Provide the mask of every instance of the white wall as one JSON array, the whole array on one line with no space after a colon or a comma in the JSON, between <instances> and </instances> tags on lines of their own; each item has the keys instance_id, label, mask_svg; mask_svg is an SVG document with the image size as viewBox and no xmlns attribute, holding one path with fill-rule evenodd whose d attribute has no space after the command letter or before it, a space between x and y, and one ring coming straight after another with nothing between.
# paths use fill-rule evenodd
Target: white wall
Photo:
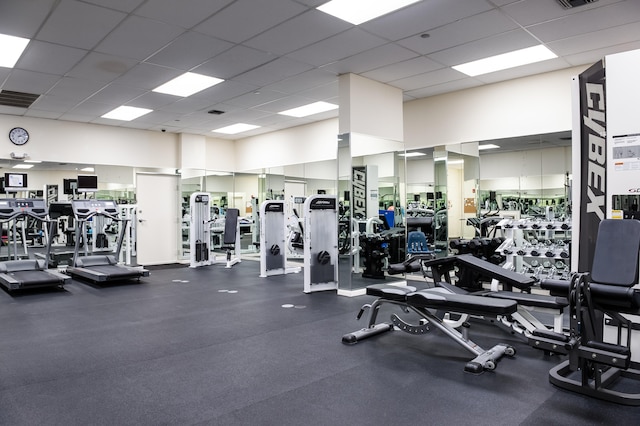
<instances>
[{"instance_id":1,"label":"white wall","mask_svg":"<svg viewBox=\"0 0 640 426\"><path fill-rule=\"evenodd\" d=\"M480 157L480 180L503 178L517 176L536 176L558 174L564 175L567 172L571 172L571 147L559 147L539 150L533 150L499 153L483 153Z\"/></svg>"},{"instance_id":2,"label":"white wall","mask_svg":"<svg viewBox=\"0 0 640 426\"><path fill-rule=\"evenodd\" d=\"M508 137L557 132L571 129L571 77L578 74L588 67L584 66L537 75L407 102L404 106L404 138L406 149L455 143L497 139Z\"/></svg>"}]
</instances>

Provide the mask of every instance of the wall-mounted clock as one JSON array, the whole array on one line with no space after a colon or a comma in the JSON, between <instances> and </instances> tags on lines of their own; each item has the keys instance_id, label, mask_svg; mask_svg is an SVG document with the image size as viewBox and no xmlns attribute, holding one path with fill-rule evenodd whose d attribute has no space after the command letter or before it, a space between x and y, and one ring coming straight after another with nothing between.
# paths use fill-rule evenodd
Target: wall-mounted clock
<instances>
[{"instance_id":1,"label":"wall-mounted clock","mask_svg":"<svg viewBox=\"0 0 640 426\"><path fill-rule=\"evenodd\" d=\"M27 130L21 127L13 127L9 132L9 137L10 141L16 145L23 145L27 143L29 139L29 134Z\"/></svg>"}]
</instances>

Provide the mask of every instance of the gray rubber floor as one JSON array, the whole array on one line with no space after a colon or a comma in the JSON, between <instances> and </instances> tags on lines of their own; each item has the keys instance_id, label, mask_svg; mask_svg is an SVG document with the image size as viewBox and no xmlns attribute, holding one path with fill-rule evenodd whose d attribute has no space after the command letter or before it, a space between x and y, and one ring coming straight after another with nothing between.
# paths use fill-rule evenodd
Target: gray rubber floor
<instances>
[{"instance_id":1,"label":"gray rubber floor","mask_svg":"<svg viewBox=\"0 0 640 426\"><path fill-rule=\"evenodd\" d=\"M330 292L303 294L302 274L258 279L259 263L246 261L229 270L220 265L196 269L182 268L153 270L150 277L138 282L100 287L74 281L62 291L44 291L10 295L0 290L0 424L5 425L440 425L511 425L638 424L640 408L619 406L560 390L549 384L547 372L560 358L548 358L494 327L475 322L471 328L473 339L487 348L501 341L513 344L518 352L515 358L502 360L495 371L473 376L462 370L469 358L468 353L437 331L418 337L395 331L351 346L341 344L341 335L365 326L354 317L369 297L345 298Z\"/></svg>"}]
</instances>

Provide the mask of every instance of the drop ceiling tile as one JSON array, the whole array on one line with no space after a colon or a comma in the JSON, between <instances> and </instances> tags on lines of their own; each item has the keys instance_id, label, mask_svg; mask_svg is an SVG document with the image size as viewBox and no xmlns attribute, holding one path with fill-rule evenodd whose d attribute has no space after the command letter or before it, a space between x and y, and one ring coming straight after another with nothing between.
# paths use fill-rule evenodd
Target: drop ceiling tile
<instances>
[{"instance_id":1,"label":"drop ceiling tile","mask_svg":"<svg viewBox=\"0 0 640 426\"><path fill-rule=\"evenodd\" d=\"M209 60L217 55L233 46L231 43L210 37L199 33L192 32L188 32L183 34L146 60L146 62L170 67L187 71Z\"/></svg>"},{"instance_id":2,"label":"drop ceiling tile","mask_svg":"<svg viewBox=\"0 0 640 426\"><path fill-rule=\"evenodd\" d=\"M24 115L27 111L27 109L25 108L12 107L8 106L0 105L0 114L12 115L16 116L20 116Z\"/></svg>"},{"instance_id":3,"label":"drop ceiling tile","mask_svg":"<svg viewBox=\"0 0 640 426\"><path fill-rule=\"evenodd\" d=\"M29 108L24 114L24 116L46 119L56 120L61 118L63 114L59 112L48 111L38 110L34 110L33 108Z\"/></svg>"},{"instance_id":4,"label":"drop ceiling tile","mask_svg":"<svg viewBox=\"0 0 640 426\"><path fill-rule=\"evenodd\" d=\"M277 58L277 56L241 45L237 45L232 48L218 55L212 59L193 69L194 72L202 73L206 75L210 75L225 79L229 79L273 60Z\"/></svg>"},{"instance_id":5,"label":"drop ceiling tile","mask_svg":"<svg viewBox=\"0 0 640 426\"><path fill-rule=\"evenodd\" d=\"M575 14L570 15L563 18L527 27L527 30L544 42L548 42L579 35L594 31L640 21L640 1L623 1L609 6L589 10Z\"/></svg>"},{"instance_id":6,"label":"drop ceiling tile","mask_svg":"<svg viewBox=\"0 0 640 426\"><path fill-rule=\"evenodd\" d=\"M429 58L448 66L452 66L516 50L538 45L540 42L524 30L516 30L491 37L475 41L448 49L430 54Z\"/></svg>"},{"instance_id":7,"label":"drop ceiling tile","mask_svg":"<svg viewBox=\"0 0 640 426\"><path fill-rule=\"evenodd\" d=\"M259 91L247 93L232 99L226 101L227 104L238 107L246 108L250 108L255 107L259 105L266 104L275 100L280 99L286 96L284 93L265 89L260 89Z\"/></svg>"},{"instance_id":8,"label":"drop ceiling tile","mask_svg":"<svg viewBox=\"0 0 640 426\"><path fill-rule=\"evenodd\" d=\"M449 23L492 9L490 3L486 1L470 0L430 0L416 3L398 11L365 23L359 26L365 30L382 37L395 41L436 28Z\"/></svg>"},{"instance_id":9,"label":"drop ceiling tile","mask_svg":"<svg viewBox=\"0 0 640 426\"><path fill-rule=\"evenodd\" d=\"M192 113L200 115L203 111L206 115L206 110L215 109L211 107L212 102L208 101L210 100L191 97L183 98L169 104L163 106L158 109L165 111L180 114L187 114Z\"/></svg>"},{"instance_id":10,"label":"drop ceiling tile","mask_svg":"<svg viewBox=\"0 0 640 426\"><path fill-rule=\"evenodd\" d=\"M114 81L118 84L141 89L151 90L165 83L183 73L182 71L156 65L145 63L140 63Z\"/></svg>"},{"instance_id":11,"label":"drop ceiling tile","mask_svg":"<svg viewBox=\"0 0 640 426\"><path fill-rule=\"evenodd\" d=\"M310 65L301 63L284 57L282 57L273 61L233 78L234 80L262 87L276 82L291 76L307 71L312 68Z\"/></svg>"},{"instance_id":12,"label":"drop ceiling tile","mask_svg":"<svg viewBox=\"0 0 640 426\"><path fill-rule=\"evenodd\" d=\"M106 7L112 9L129 13L136 9L139 5L146 0L109 0L107 3L103 0L82 0L85 2L94 4L98 6Z\"/></svg>"},{"instance_id":13,"label":"drop ceiling tile","mask_svg":"<svg viewBox=\"0 0 640 426\"><path fill-rule=\"evenodd\" d=\"M557 41L548 43L547 46L555 53L562 56L575 54L587 51L596 50L629 42L635 41L637 37L635 35L640 33L640 22L636 22L586 34Z\"/></svg>"},{"instance_id":14,"label":"drop ceiling tile","mask_svg":"<svg viewBox=\"0 0 640 426\"><path fill-rule=\"evenodd\" d=\"M189 0L187 4L176 7L176 0L147 0L142 6L135 11L135 14L141 16L180 26L184 28L190 28L207 18L229 4L234 0ZM124 2L129 0L120 0Z\"/></svg>"},{"instance_id":15,"label":"drop ceiling tile","mask_svg":"<svg viewBox=\"0 0 640 426\"><path fill-rule=\"evenodd\" d=\"M484 83L471 78L464 78L460 80L448 82L405 92L405 95L409 96L415 99L419 99L437 95L471 88L480 86Z\"/></svg>"},{"instance_id":16,"label":"drop ceiling tile","mask_svg":"<svg viewBox=\"0 0 640 426\"><path fill-rule=\"evenodd\" d=\"M47 74L24 70L14 69L10 74L8 78L2 87L3 90L7 90L23 92L35 94L43 94L50 90L60 79L58 75Z\"/></svg>"},{"instance_id":17,"label":"drop ceiling tile","mask_svg":"<svg viewBox=\"0 0 640 426\"><path fill-rule=\"evenodd\" d=\"M303 12L307 8L290 0L261 1L249 0L236 0L229 6L194 28L195 30L215 37L233 42L240 43Z\"/></svg>"},{"instance_id":18,"label":"drop ceiling tile","mask_svg":"<svg viewBox=\"0 0 640 426\"><path fill-rule=\"evenodd\" d=\"M72 99L65 97L50 95L42 95L37 101L33 103L30 109L34 109L48 111L63 113L68 111L76 106L78 102Z\"/></svg>"},{"instance_id":19,"label":"drop ceiling tile","mask_svg":"<svg viewBox=\"0 0 640 426\"><path fill-rule=\"evenodd\" d=\"M88 80L80 78L70 77L64 77L57 82L57 83L47 94L69 99L78 103L83 101L102 89L105 84L101 82L92 80Z\"/></svg>"},{"instance_id":20,"label":"drop ceiling tile","mask_svg":"<svg viewBox=\"0 0 640 426\"><path fill-rule=\"evenodd\" d=\"M225 120L232 123L241 123L254 124L253 122L258 119L267 116L271 113L255 109L248 108L239 110L225 114L224 119Z\"/></svg>"},{"instance_id":21,"label":"drop ceiling tile","mask_svg":"<svg viewBox=\"0 0 640 426\"><path fill-rule=\"evenodd\" d=\"M105 82L109 82L117 78L133 68L138 62L134 60L95 52L91 52L86 56L74 67L68 73L69 76Z\"/></svg>"},{"instance_id":22,"label":"drop ceiling tile","mask_svg":"<svg viewBox=\"0 0 640 426\"><path fill-rule=\"evenodd\" d=\"M127 14L72 0L62 0L50 17L46 21L38 34L38 39L78 48L91 49L121 22Z\"/></svg>"},{"instance_id":23,"label":"drop ceiling tile","mask_svg":"<svg viewBox=\"0 0 640 426\"><path fill-rule=\"evenodd\" d=\"M416 57L416 58L382 67L362 74L365 77L382 82L387 82L425 73L439 69L444 66L425 57Z\"/></svg>"},{"instance_id":24,"label":"drop ceiling tile","mask_svg":"<svg viewBox=\"0 0 640 426\"><path fill-rule=\"evenodd\" d=\"M532 24L549 21L575 14L579 14L594 9L600 8L609 4L618 2L621 0L599 0L591 4L586 4L577 8L565 9L556 1L549 2L533 1L517 1L503 7L502 9L506 14L514 19L521 25L525 27ZM553 3L550 7L549 3Z\"/></svg>"},{"instance_id":25,"label":"drop ceiling tile","mask_svg":"<svg viewBox=\"0 0 640 426\"><path fill-rule=\"evenodd\" d=\"M594 64L608 55L624 52L632 50L640 49L640 41L632 42L614 46L608 48L598 49L577 54L569 55L564 58L567 62L573 66L588 65Z\"/></svg>"},{"instance_id":26,"label":"drop ceiling tile","mask_svg":"<svg viewBox=\"0 0 640 426\"><path fill-rule=\"evenodd\" d=\"M143 108L146 108L156 110L176 102L177 100L182 99L175 96L166 94L148 91L148 92L136 97L128 102L127 101L127 105ZM165 111L170 112L166 108Z\"/></svg>"},{"instance_id":27,"label":"drop ceiling tile","mask_svg":"<svg viewBox=\"0 0 640 426\"><path fill-rule=\"evenodd\" d=\"M90 101L86 101L79 104L69 111L69 113L84 115L92 115L95 117L99 117L104 114L114 109L114 106L106 104L98 103ZM112 120L112 122L116 122L121 120Z\"/></svg>"},{"instance_id":28,"label":"drop ceiling tile","mask_svg":"<svg viewBox=\"0 0 640 426\"><path fill-rule=\"evenodd\" d=\"M339 103L338 96L339 98L339 88L338 79L336 78L333 82L320 86L298 92L298 95L317 101L329 101L333 100L332 104L333 103Z\"/></svg>"},{"instance_id":29,"label":"drop ceiling tile","mask_svg":"<svg viewBox=\"0 0 640 426\"><path fill-rule=\"evenodd\" d=\"M102 53L118 55L139 60L144 60L159 50L176 37L185 31L180 27L148 19L135 16L129 16L94 49Z\"/></svg>"},{"instance_id":30,"label":"drop ceiling tile","mask_svg":"<svg viewBox=\"0 0 640 426\"><path fill-rule=\"evenodd\" d=\"M354 73L358 74L378 68L417 57L417 53L407 49L394 43L389 43L365 51L336 62L322 66L322 69L332 72L337 75L348 73Z\"/></svg>"},{"instance_id":31,"label":"drop ceiling tile","mask_svg":"<svg viewBox=\"0 0 640 426\"><path fill-rule=\"evenodd\" d=\"M278 99L264 104L258 105L254 108L265 112L274 113L279 113L279 112L306 105L312 102L311 99L298 96L294 95Z\"/></svg>"},{"instance_id":32,"label":"drop ceiling tile","mask_svg":"<svg viewBox=\"0 0 640 426\"><path fill-rule=\"evenodd\" d=\"M311 89L316 86L324 85L333 82L337 81L337 75L320 69L312 69L310 70L285 79L265 87L264 89L277 91L282 93L293 94L305 90Z\"/></svg>"},{"instance_id":33,"label":"drop ceiling tile","mask_svg":"<svg viewBox=\"0 0 640 426\"><path fill-rule=\"evenodd\" d=\"M29 44L17 63L16 68L47 73L51 74L64 75L86 55L89 51L33 40Z\"/></svg>"},{"instance_id":34,"label":"drop ceiling tile","mask_svg":"<svg viewBox=\"0 0 640 426\"><path fill-rule=\"evenodd\" d=\"M408 91L415 90L435 85L449 82L459 80L465 77L464 75L450 68L444 68L438 70L393 81L388 84Z\"/></svg>"},{"instance_id":35,"label":"drop ceiling tile","mask_svg":"<svg viewBox=\"0 0 640 426\"><path fill-rule=\"evenodd\" d=\"M501 12L496 10L492 10L467 18L449 24L429 31L429 37L425 38L417 35L398 41L398 44L422 54L428 54L498 34L518 28L516 24Z\"/></svg>"},{"instance_id":36,"label":"drop ceiling tile","mask_svg":"<svg viewBox=\"0 0 640 426\"><path fill-rule=\"evenodd\" d=\"M358 28L353 28L302 49L291 53L286 56L296 60L317 66L329 64L366 50L386 44L386 40L376 36L369 34Z\"/></svg>"},{"instance_id":37,"label":"drop ceiling tile","mask_svg":"<svg viewBox=\"0 0 640 426\"><path fill-rule=\"evenodd\" d=\"M137 89L127 86L112 83L107 85L92 95L90 99L93 102L117 105L124 105L129 101L145 93L146 90Z\"/></svg>"},{"instance_id":38,"label":"drop ceiling tile","mask_svg":"<svg viewBox=\"0 0 640 426\"><path fill-rule=\"evenodd\" d=\"M232 80L228 80L204 90L191 96L200 99L204 99L211 103L217 103L224 102L228 100L247 93L252 92L258 89L258 86L248 84Z\"/></svg>"},{"instance_id":39,"label":"drop ceiling tile","mask_svg":"<svg viewBox=\"0 0 640 426\"><path fill-rule=\"evenodd\" d=\"M485 83L492 83L519 78L536 74L540 74L566 68L570 65L563 59L561 58L557 58L522 66L478 76L474 78Z\"/></svg>"},{"instance_id":40,"label":"drop ceiling tile","mask_svg":"<svg viewBox=\"0 0 640 426\"><path fill-rule=\"evenodd\" d=\"M0 0L0 33L32 39L42 24L43 21L51 11L57 2L57 0L25 1L24 0Z\"/></svg>"},{"instance_id":41,"label":"drop ceiling tile","mask_svg":"<svg viewBox=\"0 0 640 426\"><path fill-rule=\"evenodd\" d=\"M283 23L271 29L248 41L244 44L264 51L277 53L283 55L312 44L337 34L352 27L352 25L327 15L314 9L302 14ZM292 34L297 35L292 38Z\"/></svg>"}]
</instances>

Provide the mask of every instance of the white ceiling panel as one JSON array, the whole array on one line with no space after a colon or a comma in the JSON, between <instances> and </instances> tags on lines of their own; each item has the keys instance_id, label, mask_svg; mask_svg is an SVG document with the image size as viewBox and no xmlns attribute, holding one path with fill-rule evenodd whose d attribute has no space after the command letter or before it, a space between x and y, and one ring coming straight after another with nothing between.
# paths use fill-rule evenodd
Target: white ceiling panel
<instances>
[{"instance_id":1,"label":"white ceiling panel","mask_svg":"<svg viewBox=\"0 0 640 426\"><path fill-rule=\"evenodd\" d=\"M150 57L146 62L170 67L187 71L205 62L224 51L231 48L234 44L198 33L192 32L188 32L181 35L172 42Z\"/></svg>"},{"instance_id":2,"label":"white ceiling panel","mask_svg":"<svg viewBox=\"0 0 640 426\"><path fill-rule=\"evenodd\" d=\"M96 81L109 82L119 77L134 67L138 63L135 60L112 55L107 55L102 53L92 52L86 56L75 66L69 71L68 75L75 77L96 80Z\"/></svg>"},{"instance_id":3,"label":"white ceiling panel","mask_svg":"<svg viewBox=\"0 0 640 426\"><path fill-rule=\"evenodd\" d=\"M414 36L398 41L399 44L422 54L428 54L498 34L518 28L515 23L501 12L496 10L491 11L472 16L432 30L428 32L429 37Z\"/></svg>"},{"instance_id":4,"label":"white ceiling panel","mask_svg":"<svg viewBox=\"0 0 640 426\"><path fill-rule=\"evenodd\" d=\"M135 14L164 22L171 23L186 28L191 28L224 7L233 2L233 0L189 0L188 3L182 2L176 8L176 0L147 0L142 6L135 11ZM125 2L130 0L119 0Z\"/></svg>"},{"instance_id":5,"label":"white ceiling panel","mask_svg":"<svg viewBox=\"0 0 640 426\"><path fill-rule=\"evenodd\" d=\"M62 0L60 4L55 8L52 14L45 22L42 28L37 35L37 39L84 49L91 49L111 31L127 16L123 13L111 10L73 0Z\"/></svg>"},{"instance_id":6,"label":"white ceiling panel","mask_svg":"<svg viewBox=\"0 0 640 426\"><path fill-rule=\"evenodd\" d=\"M273 61L240 75L235 78L238 81L256 85L256 86L261 87L268 85L297 74L307 71L313 67L284 57L282 57Z\"/></svg>"},{"instance_id":7,"label":"white ceiling panel","mask_svg":"<svg viewBox=\"0 0 640 426\"><path fill-rule=\"evenodd\" d=\"M129 13L136 9L139 5L145 1L145 0L108 0L108 3L104 0L82 0L87 3L90 3L112 9ZM146 0L148 1L156 1L154 0Z\"/></svg>"},{"instance_id":8,"label":"white ceiling panel","mask_svg":"<svg viewBox=\"0 0 640 426\"><path fill-rule=\"evenodd\" d=\"M249 0L238 0L201 24L195 27L195 30L231 42L240 43L305 11L303 6L288 0L261 1Z\"/></svg>"},{"instance_id":9,"label":"white ceiling panel","mask_svg":"<svg viewBox=\"0 0 640 426\"><path fill-rule=\"evenodd\" d=\"M382 67L362 74L364 76L380 82L387 82L421 74L443 68L442 65L425 57L419 57Z\"/></svg>"},{"instance_id":10,"label":"white ceiling panel","mask_svg":"<svg viewBox=\"0 0 640 426\"><path fill-rule=\"evenodd\" d=\"M362 52L336 62L321 66L322 69L333 72L336 75L347 73L354 73L358 74L388 65L404 61L417 56L417 53L396 44L389 43Z\"/></svg>"},{"instance_id":11,"label":"white ceiling panel","mask_svg":"<svg viewBox=\"0 0 640 426\"><path fill-rule=\"evenodd\" d=\"M339 102L338 76L349 72L405 89L402 99L411 100L572 66L587 66L610 54L640 47L640 0L600 0L592 4L565 10L554 0L425 0L357 27L314 9L328 0L106 0L0 0L0 34L34 37L14 70L0 68L0 90L48 91L28 109L0 107L0 113L105 124L120 127L141 128L210 135L209 130L242 118L262 123L264 127L248 133L223 137L232 140L251 134L260 134L337 116L337 110L303 119L294 119L269 112L279 107L299 106L299 100ZM538 44L543 40L561 58L472 78L452 70L450 66ZM221 78L226 81L186 98L156 94L149 91L188 70ZM157 109L153 115L130 122L101 119L99 115L120 105L136 102ZM219 117L207 113L211 108L227 112Z\"/></svg>"},{"instance_id":12,"label":"white ceiling panel","mask_svg":"<svg viewBox=\"0 0 640 426\"><path fill-rule=\"evenodd\" d=\"M597 0L596 2L575 8L565 9L556 1L544 2L546 1L516 1L504 6L502 9L506 14L512 17L522 26L527 26L538 23L545 22L575 14L579 14L589 10L600 8L607 5L619 2L622 0Z\"/></svg>"},{"instance_id":13,"label":"white ceiling panel","mask_svg":"<svg viewBox=\"0 0 640 426\"><path fill-rule=\"evenodd\" d=\"M332 17L328 17L325 13L314 10L310 11L291 19L246 42L245 44L258 49L282 55L292 52L305 46L307 46L344 31L353 26L345 22ZM293 38L292 34L297 34Z\"/></svg>"},{"instance_id":14,"label":"white ceiling panel","mask_svg":"<svg viewBox=\"0 0 640 426\"><path fill-rule=\"evenodd\" d=\"M36 94L41 94L45 93L53 87L60 77L56 75L40 73L32 71L20 70L14 69L10 74L3 86L5 90L19 91Z\"/></svg>"},{"instance_id":15,"label":"white ceiling panel","mask_svg":"<svg viewBox=\"0 0 640 426\"><path fill-rule=\"evenodd\" d=\"M277 113L309 104L311 101L310 99L299 96L289 96L285 98L281 98L277 100L256 106L255 109L257 109L271 113Z\"/></svg>"},{"instance_id":16,"label":"white ceiling panel","mask_svg":"<svg viewBox=\"0 0 640 426\"><path fill-rule=\"evenodd\" d=\"M12 0L0 0L0 33L32 39L53 7L57 0L42 0L38 1Z\"/></svg>"},{"instance_id":17,"label":"white ceiling panel","mask_svg":"<svg viewBox=\"0 0 640 426\"><path fill-rule=\"evenodd\" d=\"M489 2L482 0L423 0L398 11L363 24L360 26L364 29L382 37L395 41L442 26L491 9Z\"/></svg>"},{"instance_id":18,"label":"white ceiling panel","mask_svg":"<svg viewBox=\"0 0 640 426\"><path fill-rule=\"evenodd\" d=\"M62 75L66 73L82 59L89 52L85 50L32 40L16 65L16 68L33 71L45 72L46 73Z\"/></svg>"},{"instance_id":19,"label":"white ceiling panel","mask_svg":"<svg viewBox=\"0 0 640 426\"><path fill-rule=\"evenodd\" d=\"M181 71L156 65L145 63L140 63L117 79L115 81L117 84L151 90L183 73Z\"/></svg>"},{"instance_id":20,"label":"white ceiling panel","mask_svg":"<svg viewBox=\"0 0 640 426\"><path fill-rule=\"evenodd\" d=\"M640 1L624 1L604 7L594 8L578 14L572 14L560 19L533 25L526 27L529 31L544 42L548 42L558 40L608 28L627 24L640 21Z\"/></svg>"},{"instance_id":21,"label":"white ceiling panel","mask_svg":"<svg viewBox=\"0 0 640 426\"><path fill-rule=\"evenodd\" d=\"M293 94L313 88L316 86L325 85L336 80L335 74L319 69L313 69L282 80L278 82L265 87L265 89L270 90L277 91L281 93Z\"/></svg>"},{"instance_id":22,"label":"white ceiling panel","mask_svg":"<svg viewBox=\"0 0 640 426\"><path fill-rule=\"evenodd\" d=\"M354 28L341 33L318 42L303 49L290 53L287 56L296 60L318 66L320 66L331 63L369 49L386 44L386 40L376 36L369 34L358 28Z\"/></svg>"},{"instance_id":23,"label":"white ceiling panel","mask_svg":"<svg viewBox=\"0 0 640 426\"><path fill-rule=\"evenodd\" d=\"M277 59L277 56L241 45L235 45L234 47L218 55L212 59L193 69L194 72L202 73L206 75L216 76L224 79L228 79L253 69L273 60Z\"/></svg>"},{"instance_id":24,"label":"white ceiling panel","mask_svg":"<svg viewBox=\"0 0 640 426\"><path fill-rule=\"evenodd\" d=\"M108 54L118 54L129 58L133 58L139 60L144 60L165 46L178 36L182 34L185 30L180 27L148 19L135 16L129 16L96 47L97 51Z\"/></svg>"},{"instance_id":25,"label":"white ceiling panel","mask_svg":"<svg viewBox=\"0 0 640 426\"><path fill-rule=\"evenodd\" d=\"M90 101L95 102L116 105L122 105L137 97L147 92L145 90L137 89L127 86L111 83L106 86L92 95Z\"/></svg>"},{"instance_id":26,"label":"white ceiling panel","mask_svg":"<svg viewBox=\"0 0 640 426\"><path fill-rule=\"evenodd\" d=\"M445 65L453 66L479 59L533 46L540 43L533 37L524 30L515 30L503 34L475 41L441 51L430 54L429 57Z\"/></svg>"}]
</instances>

